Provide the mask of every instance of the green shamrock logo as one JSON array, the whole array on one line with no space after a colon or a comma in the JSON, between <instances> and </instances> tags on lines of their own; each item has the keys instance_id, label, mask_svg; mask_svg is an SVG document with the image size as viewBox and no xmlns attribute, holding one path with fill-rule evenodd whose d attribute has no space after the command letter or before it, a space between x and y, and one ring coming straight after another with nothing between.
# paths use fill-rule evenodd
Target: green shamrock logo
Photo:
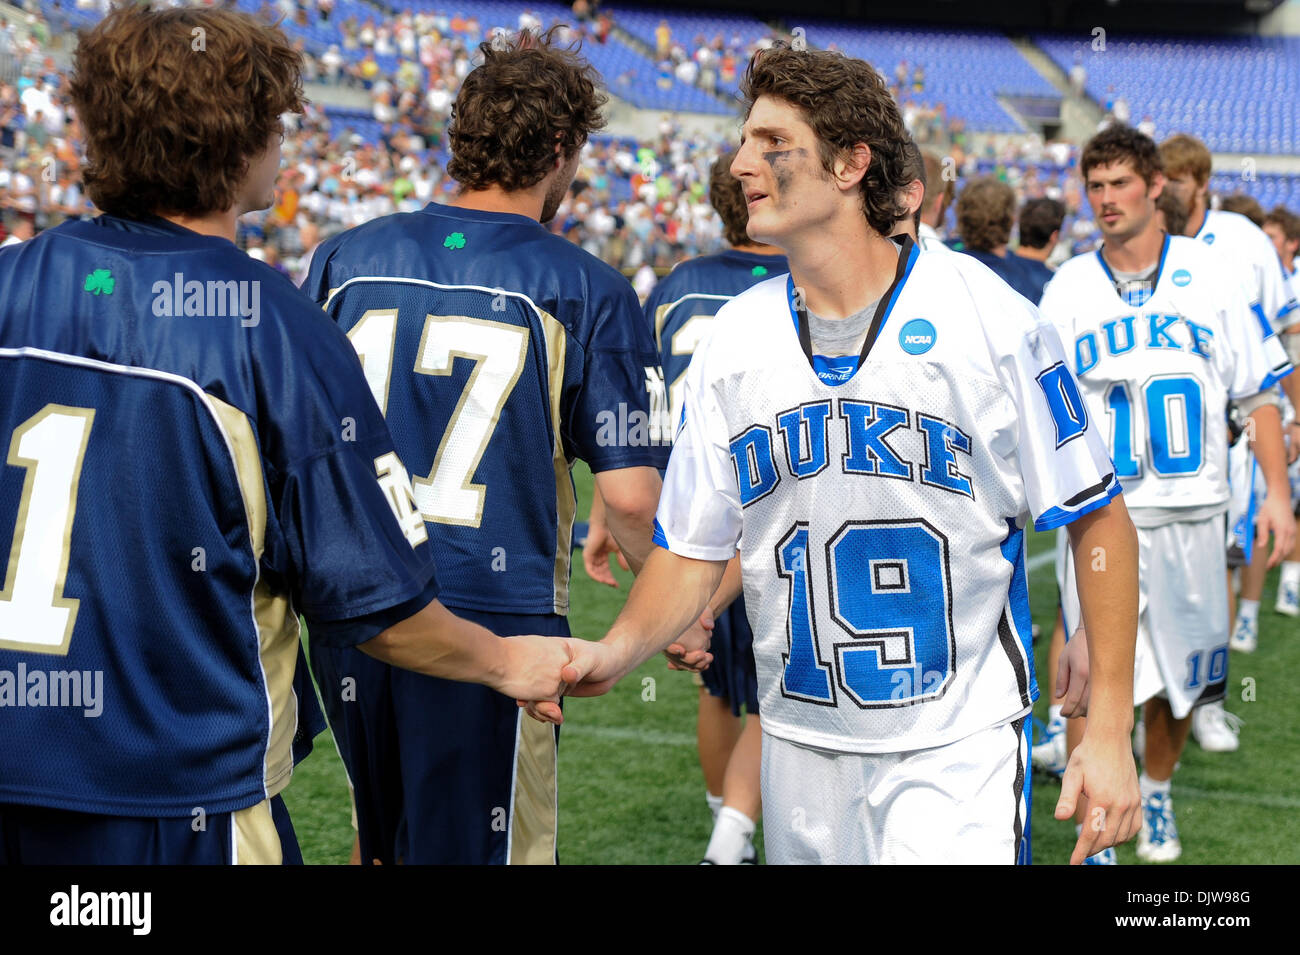
<instances>
[{"instance_id":1,"label":"green shamrock logo","mask_svg":"<svg viewBox=\"0 0 1300 955\"><path fill-rule=\"evenodd\" d=\"M465 236L460 232L455 232L448 235L444 240L444 248L455 250L461 249L465 247L466 241Z\"/></svg>"},{"instance_id":2,"label":"green shamrock logo","mask_svg":"<svg viewBox=\"0 0 1300 955\"><path fill-rule=\"evenodd\" d=\"M751 274L756 277L762 276L768 273L767 267L761 265L757 265L753 267Z\"/></svg>"},{"instance_id":3,"label":"green shamrock logo","mask_svg":"<svg viewBox=\"0 0 1300 955\"><path fill-rule=\"evenodd\" d=\"M96 295L104 294L109 295L113 294L115 283L111 271L107 269L97 269L85 278L84 291L90 292Z\"/></svg>"}]
</instances>

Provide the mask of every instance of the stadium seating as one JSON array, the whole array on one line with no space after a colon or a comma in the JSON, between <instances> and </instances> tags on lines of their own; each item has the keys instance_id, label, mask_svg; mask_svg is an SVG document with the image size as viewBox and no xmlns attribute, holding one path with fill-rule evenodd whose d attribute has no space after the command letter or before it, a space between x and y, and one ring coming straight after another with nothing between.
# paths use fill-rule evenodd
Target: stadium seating
<instances>
[{"instance_id":1,"label":"stadium seating","mask_svg":"<svg viewBox=\"0 0 1300 955\"><path fill-rule=\"evenodd\" d=\"M766 24L752 17L715 12L687 13L671 11L619 7L615 12L617 25L652 49L657 47L656 30L661 20L666 19L670 26L672 42L681 45L690 56L697 48L696 38L701 36L706 43L712 43L715 37L721 35L726 45L733 50L743 51L771 32ZM743 59L737 66L736 80L726 84L719 78L718 91L735 94L744 65Z\"/></svg>"},{"instance_id":2,"label":"stadium seating","mask_svg":"<svg viewBox=\"0 0 1300 955\"><path fill-rule=\"evenodd\" d=\"M924 89L908 95L921 102L943 103L949 116L963 118L968 129L992 132L1025 132L1021 124L997 103L997 95L1057 96L1056 90L1023 57L1006 36L991 31L963 30L875 28L843 21L808 21L805 27L807 43L822 48L835 48L870 62L891 81L899 61L924 66Z\"/></svg>"},{"instance_id":3,"label":"stadium seating","mask_svg":"<svg viewBox=\"0 0 1300 955\"><path fill-rule=\"evenodd\" d=\"M1092 51L1091 37L1040 35L1033 39L1067 73L1079 58L1087 72L1086 93L1103 105L1118 95L1129 104L1132 123L1152 116L1159 139L1176 132L1193 132L1215 152L1289 154L1300 148L1300 117L1295 104L1300 91L1300 37L1172 37L1144 36L1125 38L1111 34L1103 51ZM1193 71L1185 67L1190 61L1197 65Z\"/></svg>"}]
</instances>

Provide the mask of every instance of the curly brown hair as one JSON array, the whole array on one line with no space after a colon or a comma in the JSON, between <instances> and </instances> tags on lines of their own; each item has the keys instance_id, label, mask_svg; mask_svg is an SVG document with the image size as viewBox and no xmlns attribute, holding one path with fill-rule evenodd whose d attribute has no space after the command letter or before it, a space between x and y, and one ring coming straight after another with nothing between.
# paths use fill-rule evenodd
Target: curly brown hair
<instances>
[{"instance_id":1,"label":"curly brown hair","mask_svg":"<svg viewBox=\"0 0 1300 955\"><path fill-rule=\"evenodd\" d=\"M870 148L870 162L860 184L863 212L871 228L881 235L890 236L897 222L909 213L902 192L910 181L905 174L905 148L910 138L896 103L878 72L867 62L836 52L817 50L793 50L786 42L756 53L749 63L740 88L747 118L759 96L767 95L783 100L798 108L817 136L819 159L829 175L837 159L850 160L855 144L864 143Z\"/></svg>"},{"instance_id":2,"label":"curly brown hair","mask_svg":"<svg viewBox=\"0 0 1300 955\"><path fill-rule=\"evenodd\" d=\"M716 159L711 168L708 199L723 221L725 240L733 247L749 244L754 241L747 234L748 211L741 183L730 172L730 166L735 154L726 151Z\"/></svg>"},{"instance_id":3,"label":"curly brown hair","mask_svg":"<svg viewBox=\"0 0 1300 955\"><path fill-rule=\"evenodd\" d=\"M233 208L252 159L266 152L271 137L281 129L281 113L302 111L301 59L280 30L246 14L227 9L185 7L154 11L146 4L118 6L93 29L82 33L74 58L69 94L84 133L87 161L84 171L85 191L103 212L133 218L151 214L200 216Z\"/></svg>"},{"instance_id":4,"label":"curly brown hair","mask_svg":"<svg viewBox=\"0 0 1300 955\"><path fill-rule=\"evenodd\" d=\"M957 200L957 220L958 232L966 245L978 251L990 251L1009 242L1015 215L1015 193L1011 186L991 176L984 176L974 180L963 189Z\"/></svg>"},{"instance_id":5,"label":"curly brown hair","mask_svg":"<svg viewBox=\"0 0 1300 955\"><path fill-rule=\"evenodd\" d=\"M1150 187L1156 174L1165 172L1165 164L1162 160L1162 150L1158 150L1154 141L1150 137L1133 127L1118 123L1114 123L1099 132L1085 143L1079 159L1080 174L1086 185L1088 174L1093 168L1128 161L1136 174Z\"/></svg>"},{"instance_id":6,"label":"curly brown hair","mask_svg":"<svg viewBox=\"0 0 1300 955\"><path fill-rule=\"evenodd\" d=\"M510 37L500 36L479 45L484 62L467 75L456 98L448 128L451 155L446 172L468 190L481 190L495 185L510 193L529 188L541 181L554 166L557 142L566 161L585 145L590 133L605 127L601 112L608 99L601 88L600 75L579 54L580 42L568 47L558 45L558 25L540 35L525 31Z\"/></svg>"}]
</instances>

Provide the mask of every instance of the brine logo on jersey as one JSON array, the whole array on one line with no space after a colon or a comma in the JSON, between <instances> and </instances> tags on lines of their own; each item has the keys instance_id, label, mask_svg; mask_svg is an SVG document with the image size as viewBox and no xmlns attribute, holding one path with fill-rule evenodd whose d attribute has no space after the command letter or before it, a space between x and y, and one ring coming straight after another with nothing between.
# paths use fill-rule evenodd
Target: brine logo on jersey
<instances>
[{"instance_id":1,"label":"brine logo on jersey","mask_svg":"<svg viewBox=\"0 0 1300 955\"><path fill-rule=\"evenodd\" d=\"M260 322L261 280L209 280L187 279L182 272L176 272L170 280L159 280L154 283L151 290L154 296L152 307L153 315L160 317L240 317L242 327L256 327Z\"/></svg>"},{"instance_id":2,"label":"brine logo on jersey","mask_svg":"<svg viewBox=\"0 0 1300 955\"><path fill-rule=\"evenodd\" d=\"M84 717L98 718L103 712L103 672L99 670L61 670L57 671L29 670L24 662L19 662L15 670L0 670L0 708L57 707L82 708Z\"/></svg>"}]
</instances>

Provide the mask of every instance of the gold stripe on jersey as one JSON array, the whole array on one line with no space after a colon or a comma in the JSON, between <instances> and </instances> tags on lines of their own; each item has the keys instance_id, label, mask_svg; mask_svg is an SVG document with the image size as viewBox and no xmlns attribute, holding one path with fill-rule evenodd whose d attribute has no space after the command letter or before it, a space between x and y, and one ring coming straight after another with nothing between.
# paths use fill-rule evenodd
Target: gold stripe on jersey
<instances>
[{"instance_id":1,"label":"gold stripe on jersey","mask_svg":"<svg viewBox=\"0 0 1300 955\"><path fill-rule=\"evenodd\" d=\"M297 724L297 702L293 690L299 640L299 622L286 596L274 594L259 574L253 597L253 611L259 638L259 655L270 703L271 730L264 763L264 782L268 796L276 795L285 787L292 772L292 743ZM237 478L247 518L254 559L259 562L264 550L267 515L265 486L258 448L249 420L241 411L208 394L233 452Z\"/></svg>"},{"instance_id":2,"label":"gold stripe on jersey","mask_svg":"<svg viewBox=\"0 0 1300 955\"><path fill-rule=\"evenodd\" d=\"M269 799L231 814L234 840L234 863L238 865L283 865L283 852L279 834L274 822Z\"/></svg>"},{"instance_id":3,"label":"gold stripe on jersey","mask_svg":"<svg viewBox=\"0 0 1300 955\"><path fill-rule=\"evenodd\" d=\"M551 725L536 721L520 710L516 743L513 804L511 827L509 864L549 865L555 863L556 853L558 798L557 793L557 755L555 731Z\"/></svg>"},{"instance_id":4,"label":"gold stripe on jersey","mask_svg":"<svg viewBox=\"0 0 1300 955\"><path fill-rule=\"evenodd\" d=\"M654 334L656 346L662 354L663 348L662 335L669 311L678 303L676 302L670 302L659 306L655 311L654 320Z\"/></svg>"},{"instance_id":5,"label":"gold stripe on jersey","mask_svg":"<svg viewBox=\"0 0 1300 955\"><path fill-rule=\"evenodd\" d=\"M576 513L576 499L570 472L570 465L564 450L561 429L561 401L565 370L567 334L563 325L549 313L538 308L546 341L550 411L553 436L553 464L556 494L557 532L553 584L553 612L559 615L567 615L569 608L569 578L573 523Z\"/></svg>"}]
</instances>

